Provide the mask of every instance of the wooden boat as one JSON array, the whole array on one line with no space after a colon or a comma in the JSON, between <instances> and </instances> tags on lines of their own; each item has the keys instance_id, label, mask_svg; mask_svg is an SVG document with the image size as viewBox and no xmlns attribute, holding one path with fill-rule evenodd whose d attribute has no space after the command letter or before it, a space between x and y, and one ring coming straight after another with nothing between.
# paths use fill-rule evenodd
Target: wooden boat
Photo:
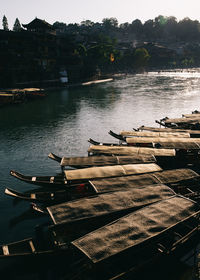
<instances>
[{"instance_id":1,"label":"wooden boat","mask_svg":"<svg viewBox=\"0 0 200 280\"><path fill-rule=\"evenodd\" d=\"M189 118L199 118L200 120L200 113L193 113L191 114L183 114L182 117Z\"/></svg>"},{"instance_id":2,"label":"wooden boat","mask_svg":"<svg viewBox=\"0 0 200 280\"><path fill-rule=\"evenodd\" d=\"M132 138L126 138L127 144L128 145L132 146L141 144L143 146L147 144L151 144L152 146L156 148L169 149L175 149L176 151L176 157L180 156L181 155L182 156L181 160L186 160L186 156L189 160L189 156L191 156L190 159L190 163L192 163L193 159L193 155L197 155L196 159L197 158L200 150L200 138L161 138L139 137L136 137Z\"/></svg>"},{"instance_id":3,"label":"wooden boat","mask_svg":"<svg viewBox=\"0 0 200 280\"><path fill-rule=\"evenodd\" d=\"M48 231L43 233L41 227L36 228L36 234L35 238L30 238L17 242L1 246L0 249L0 258L4 257L27 256L46 254L52 254L56 253L60 250L68 248L67 245L70 241L81 236L83 231L85 233L95 229L124 215L151 203L174 196L174 192L168 187L160 184L161 185L147 187L143 189L144 193L141 192L141 188L134 189L126 191L115 192L72 201L68 203L60 204L53 206L47 208L49 214L57 227L49 227ZM40 210L40 206L36 211ZM77 226L80 229L77 231Z\"/></svg>"},{"instance_id":4,"label":"wooden boat","mask_svg":"<svg viewBox=\"0 0 200 280\"><path fill-rule=\"evenodd\" d=\"M61 238L61 233L59 236L55 236L50 226L48 227L40 226L36 226L35 228L35 232L34 236L29 238L25 238L25 239L5 244L0 245L0 259L23 258L31 258L31 262L35 260L33 259L44 256L44 257L56 255L57 256L64 254L65 257L71 257L67 255L68 251L67 250L66 244L63 244L59 243L58 245L58 239Z\"/></svg>"},{"instance_id":5,"label":"wooden boat","mask_svg":"<svg viewBox=\"0 0 200 280\"><path fill-rule=\"evenodd\" d=\"M176 141L177 138L165 138L137 137L132 138L127 138L127 146L118 146L112 147L97 145L90 147L88 151L89 155L104 155L122 155L120 154L135 155L129 152L136 151L129 148L136 147L142 149L142 153L148 152L155 155L154 156L158 165L165 169L180 168L187 167L189 164L196 168L199 166L200 160L199 154L200 146L200 142L195 140L196 138L190 139L192 138L181 138L180 142ZM164 151L168 149L173 150L176 152L175 156L167 155ZM154 149L162 149L162 150L159 156L159 151L149 150L148 151L149 145ZM192 140L187 142L186 139ZM137 154L136 157L140 157Z\"/></svg>"},{"instance_id":6,"label":"wooden boat","mask_svg":"<svg viewBox=\"0 0 200 280\"><path fill-rule=\"evenodd\" d=\"M27 99L32 99L40 97L44 97L46 96L46 92L45 94L44 89L38 88L25 88L21 89L15 89L7 90L6 92L10 94L19 95L26 98Z\"/></svg>"},{"instance_id":7,"label":"wooden boat","mask_svg":"<svg viewBox=\"0 0 200 280\"><path fill-rule=\"evenodd\" d=\"M61 158L53 154L53 158L52 156L49 156L53 159L55 158L56 161L59 162L61 167L66 167L68 166L76 168L84 168L96 166L119 165L129 164L144 163L151 163L156 162L156 161L155 157L151 155L139 156L134 155L130 156L103 156L83 157L63 157Z\"/></svg>"},{"instance_id":8,"label":"wooden boat","mask_svg":"<svg viewBox=\"0 0 200 280\"><path fill-rule=\"evenodd\" d=\"M121 141L125 141L127 139L125 137L119 134L114 133L111 129L108 133L115 138ZM94 145L96 144L94 143L90 143Z\"/></svg>"},{"instance_id":9,"label":"wooden boat","mask_svg":"<svg viewBox=\"0 0 200 280\"><path fill-rule=\"evenodd\" d=\"M194 141L196 142L190 141L192 142L185 142L173 141L171 142L170 140L165 142L164 141L159 142L155 141L153 144L154 147L157 148L170 149L181 150L188 151L192 151L198 153L199 153L200 147L200 142Z\"/></svg>"},{"instance_id":10,"label":"wooden boat","mask_svg":"<svg viewBox=\"0 0 200 280\"><path fill-rule=\"evenodd\" d=\"M0 106L11 104L16 104L21 103L23 102L25 97L24 96L20 94L16 94L4 92L0 92Z\"/></svg>"},{"instance_id":11,"label":"wooden boat","mask_svg":"<svg viewBox=\"0 0 200 280\"><path fill-rule=\"evenodd\" d=\"M157 163L164 168L175 168L187 166L188 164L199 165L199 160L200 140L195 138L166 138L162 137L160 138L152 137L154 138L148 137L132 137L134 138L126 137L127 144L127 148L131 146L135 147L150 148L148 147L154 148L161 149L159 148L166 149L173 149L176 151L176 155L173 159L170 155L168 158L165 156L155 156ZM95 141L95 146L102 146L103 148L99 147L94 150L100 150L102 155L104 149L108 150L110 149L105 146L100 145L100 142ZM115 151L116 149L114 149L115 154L121 154ZM121 145L115 145L115 147L121 147ZM94 154L98 154L96 151ZM117 150L121 151L122 149ZM122 146L125 147L125 145ZM89 152L90 155L90 149ZM125 150L128 151L130 150Z\"/></svg>"},{"instance_id":12,"label":"wooden boat","mask_svg":"<svg viewBox=\"0 0 200 280\"><path fill-rule=\"evenodd\" d=\"M23 257L41 255L47 255L54 252L53 247L51 250L49 245L46 249L45 249L40 246L37 241L36 241L32 238L28 238L23 240L15 242L0 246L0 260L1 258L20 257L18 256Z\"/></svg>"},{"instance_id":13,"label":"wooden boat","mask_svg":"<svg viewBox=\"0 0 200 280\"><path fill-rule=\"evenodd\" d=\"M62 158L58 156L53 153L50 153L48 156L49 158L56 161L60 163L62 159Z\"/></svg>"},{"instance_id":14,"label":"wooden boat","mask_svg":"<svg viewBox=\"0 0 200 280\"><path fill-rule=\"evenodd\" d=\"M90 220L91 224L94 220L101 219L108 220L117 218L145 206L170 197L175 195L175 192L170 188L165 185L161 184L155 184L157 185L145 186L140 186L119 191L111 192L100 194L90 197L83 198L47 207L48 212L50 217L55 225L59 225L79 221Z\"/></svg>"},{"instance_id":15,"label":"wooden boat","mask_svg":"<svg viewBox=\"0 0 200 280\"><path fill-rule=\"evenodd\" d=\"M170 137L166 138L162 137L127 137L126 139L126 143L129 145L137 143L143 143L141 144L150 143L184 143L200 143L200 139L198 138L184 138Z\"/></svg>"},{"instance_id":16,"label":"wooden boat","mask_svg":"<svg viewBox=\"0 0 200 280\"><path fill-rule=\"evenodd\" d=\"M119 132L121 133L118 134L115 133L111 131L110 130L109 134L116 138L120 140L120 136L121 136L121 140L126 141L126 138L135 137L149 137L154 138L152 137L166 138L170 137L185 138L190 138L190 134L185 132L165 132L147 131L123 131L125 130Z\"/></svg>"},{"instance_id":17,"label":"wooden boat","mask_svg":"<svg viewBox=\"0 0 200 280\"><path fill-rule=\"evenodd\" d=\"M53 203L53 204L64 201L72 200L78 198L92 195L94 192L93 188L88 184L81 184L79 185L71 187L73 188L68 187L67 189L58 190L54 191L33 191L22 193L12 189L8 188L5 189L4 193L7 195L12 197L16 199L24 200L32 202L38 202L48 204L48 205Z\"/></svg>"},{"instance_id":18,"label":"wooden boat","mask_svg":"<svg viewBox=\"0 0 200 280\"><path fill-rule=\"evenodd\" d=\"M169 186L177 193L185 195L186 193L190 193L190 190L195 192L200 190L200 175L194 171L190 169L186 168L182 168L180 169L165 170L158 172L154 173L150 173L138 175L134 175L126 177L110 178L98 179L94 179L89 181L91 185L94 189L96 193L101 193L108 192L110 187L112 191L125 189L129 188L133 188L139 186L158 184L161 183Z\"/></svg>"},{"instance_id":19,"label":"wooden boat","mask_svg":"<svg viewBox=\"0 0 200 280\"><path fill-rule=\"evenodd\" d=\"M166 128L168 127L163 128L161 127L159 128L144 126L145 125L138 127L138 131L144 131L161 132L178 132L189 133L191 138L199 138L200 136L200 129L199 131L197 130L182 129L178 128L179 129L171 128Z\"/></svg>"},{"instance_id":20,"label":"wooden boat","mask_svg":"<svg viewBox=\"0 0 200 280\"><path fill-rule=\"evenodd\" d=\"M161 137L124 137L125 140L127 144L127 147L131 146L140 147L147 147L167 149L184 150L184 152L189 151L187 152L192 151L198 153L200 149L200 139L196 138L183 138L173 137L169 138ZM95 141L95 145L98 146L102 146L100 142ZM115 147L117 147L117 144L115 144ZM110 145L111 148L114 145ZM119 148L122 145L118 145ZM125 145L122 146L125 147Z\"/></svg>"},{"instance_id":21,"label":"wooden boat","mask_svg":"<svg viewBox=\"0 0 200 280\"><path fill-rule=\"evenodd\" d=\"M90 138L88 141L90 143L94 145L98 145L113 146L117 146L120 144L116 143L106 143L98 142ZM126 143L122 143L119 145L124 145L125 144L126 146ZM122 138L121 140L123 140Z\"/></svg>"},{"instance_id":22,"label":"wooden boat","mask_svg":"<svg viewBox=\"0 0 200 280\"><path fill-rule=\"evenodd\" d=\"M146 148L141 147L121 146L111 146L95 145L91 145L88 150L88 154L91 156L92 155L136 155L150 155L167 157L168 156L175 157L176 153L177 152L173 149L160 149L145 147Z\"/></svg>"},{"instance_id":23,"label":"wooden boat","mask_svg":"<svg viewBox=\"0 0 200 280\"><path fill-rule=\"evenodd\" d=\"M93 145L100 146L119 147L117 146L125 147L129 146L144 147L148 147L152 148L153 147L153 143L149 141L143 142L145 141L141 141L143 140L140 141L145 143L135 142L137 143L127 143L126 140L127 139L129 138L124 137L123 143L121 143L121 139L119 143L104 143L96 141L92 139L90 139L87 141ZM141 138L145 138L143 137L138 137Z\"/></svg>"},{"instance_id":24,"label":"wooden boat","mask_svg":"<svg viewBox=\"0 0 200 280\"><path fill-rule=\"evenodd\" d=\"M94 167L72 170L64 170L63 174L58 176L30 176L24 175L18 172L11 170L10 174L16 178L31 184L40 185L46 187L46 186L51 187L60 187L60 188L72 186L76 186L83 182L87 181L91 179L98 178L125 176L129 176L129 175L145 173L158 171L163 170L157 164L153 163L148 163L144 164L134 164L120 165L106 166Z\"/></svg>"},{"instance_id":25,"label":"wooden boat","mask_svg":"<svg viewBox=\"0 0 200 280\"><path fill-rule=\"evenodd\" d=\"M43 98L47 96L46 91L45 93L43 89L32 89L26 88L25 90L24 88L25 97L28 99L34 99L43 97Z\"/></svg>"},{"instance_id":26,"label":"wooden boat","mask_svg":"<svg viewBox=\"0 0 200 280\"><path fill-rule=\"evenodd\" d=\"M197 121L200 120L200 118L198 116L194 115L193 116L185 118L186 117L176 118L170 118L166 117L160 120L163 121L168 124L171 123L179 124L180 123L192 123Z\"/></svg>"},{"instance_id":27,"label":"wooden boat","mask_svg":"<svg viewBox=\"0 0 200 280\"><path fill-rule=\"evenodd\" d=\"M180 169L169 170L159 171L155 173L148 173L140 175L133 175L125 177L124 176L115 178L111 178L91 180L87 183L78 185L70 188L69 187L62 190L50 191L44 191L40 192L36 191L31 191L27 193L21 193L17 191L9 189L6 189L6 194L14 198L21 199L33 202L39 202L48 205L54 204L59 202L68 201L79 198L107 192L111 192L135 188L144 186L149 185L160 184L165 184L172 188L176 193L193 197L199 192L200 184L200 177L197 173L190 169Z\"/></svg>"},{"instance_id":28,"label":"wooden boat","mask_svg":"<svg viewBox=\"0 0 200 280\"><path fill-rule=\"evenodd\" d=\"M10 175L18 179L26 182L32 184L46 187L47 185L48 187L52 185L53 186L62 187L67 186L68 182L67 181L63 175L63 174L58 175L54 176L34 176L24 175L16 171L12 170L10 171Z\"/></svg>"},{"instance_id":29,"label":"wooden boat","mask_svg":"<svg viewBox=\"0 0 200 280\"><path fill-rule=\"evenodd\" d=\"M198 204L188 199L179 196L175 196L168 199L157 202L129 214L115 221L85 235L71 242L72 249L75 249L77 253L81 256L82 262L75 266L73 271L74 279L81 279L77 277L84 274L86 279L129 279L130 274L145 268L148 263L152 263L161 258L172 255L180 257L189 250L186 245L192 241L196 244L199 237L199 217L200 209Z\"/></svg>"},{"instance_id":30,"label":"wooden boat","mask_svg":"<svg viewBox=\"0 0 200 280\"><path fill-rule=\"evenodd\" d=\"M135 147L150 148L148 147L154 148L161 149L159 148L166 149L174 149L176 152L176 157L174 158L169 157L168 163L166 157L160 156L155 156L158 164L163 167L167 168L168 165L173 163L173 167L180 167L187 166L187 164L199 164L199 156L198 156L200 148L200 140L196 138L166 138L162 137L160 138L152 137L154 138L148 137L135 137L131 138L127 137L126 139L127 143L127 146L123 145L123 147ZM103 151L108 150L109 152L109 148L105 148L106 146L100 145L100 142L95 141L95 146L99 146L94 150L96 150L94 154L98 154L97 150L101 150L100 154L107 154ZM116 149L114 149L115 154L121 154L115 151ZM115 147L121 147L121 145L115 145ZM118 151L122 151L122 149L118 149ZM89 154L91 152L89 149Z\"/></svg>"},{"instance_id":31,"label":"wooden boat","mask_svg":"<svg viewBox=\"0 0 200 280\"><path fill-rule=\"evenodd\" d=\"M97 203L97 198L93 198L93 204L87 201L81 205L78 203L80 207L76 213L77 201L74 202L74 207L72 207L74 215L69 211L64 216L58 214L58 207L62 207L63 205L52 207L48 209L56 223L52 226L48 227L47 232L42 232L43 228L38 228L35 237L12 243L6 244L0 246L0 258L21 257L46 255L66 253L65 257L69 256L69 260L73 259L74 253L83 250L84 255L87 249L83 245L88 238L88 248L94 244L94 250L103 253L100 258L96 263L101 260L103 261L105 257L105 246L108 246L108 257L120 254L119 247L115 245L115 241L112 239L110 247L106 240L109 240L103 235L104 230L108 235L108 229L113 235L113 237L117 242L118 238L123 239L125 243L121 243L122 247L122 251L129 250L125 245L129 239L127 232L131 233L131 239L136 241L137 244L141 243L145 245L146 241L142 238L147 235L151 239L150 244L158 234L157 245L163 237L162 233L166 232L165 238L170 239L171 227L176 233L177 229L180 235L186 231L187 235L181 236L181 241L192 236L191 233L196 231L198 227L197 223L193 219L199 212L199 206L194 202L185 198L176 196L172 196L173 192L165 186L159 185L158 188L163 191L155 193L158 199L156 202L156 197L151 196L149 190L145 198L144 203L141 197L141 193L138 189L138 195L134 203L127 197L130 193L117 192L114 201L113 199L114 193L106 194ZM192 232L186 230L187 226L184 223L185 231L179 232L179 227L173 228L178 224L185 222L190 219L189 225L192 225ZM101 244L98 249L95 241L97 232L103 234L99 241ZM140 210L130 211L141 207L142 203L149 205ZM165 242L160 246L155 248L168 249ZM141 222L145 228L141 227L138 232L138 226ZM114 244L117 251L114 252L111 248ZM100 209L94 208L93 205L99 205ZM110 207L108 200L108 195L110 195ZM134 240L132 233L136 231ZM82 254L77 253L82 259ZM124 217L125 213L130 213ZM127 223L127 219L132 222ZM107 224L110 220L112 224ZM131 243L131 247L136 245ZM122 200L119 198L122 194ZM105 205L106 201L109 204ZM68 209L71 207L68 204ZM154 203L148 204L154 201ZM98 254L95 254L96 258Z\"/></svg>"},{"instance_id":32,"label":"wooden boat","mask_svg":"<svg viewBox=\"0 0 200 280\"><path fill-rule=\"evenodd\" d=\"M186 129L199 130L200 128L200 119L196 118L198 117L182 118L177 118L171 119L166 117L166 118L161 119L160 121L156 120L156 123L160 124L162 126L173 128L179 128Z\"/></svg>"},{"instance_id":33,"label":"wooden boat","mask_svg":"<svg viewBox=\"0 0 200 280\"><path fill-rule=\"evenodd\" d=\"M121 165L107 166L93 167L81 169L72 170L72 171L65 170L64 172L66 179L67 180L71 182L76 180L80 181L84 181L89 180L93 178L101 178L112 177L127 176L135 174L139 174L152 172L161 171L162 169L157 164L153 163L148 163L144 164L131 164Z\"/></svg>"}]
</instances>

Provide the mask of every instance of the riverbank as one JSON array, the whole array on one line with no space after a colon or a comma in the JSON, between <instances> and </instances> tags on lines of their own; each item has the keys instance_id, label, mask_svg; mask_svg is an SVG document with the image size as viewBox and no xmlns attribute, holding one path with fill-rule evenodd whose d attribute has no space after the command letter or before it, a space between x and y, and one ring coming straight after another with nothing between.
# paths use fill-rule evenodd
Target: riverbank
<instances>
[{"instance_id":1,"label":"riverbank","mask_svg":"<svg viewBox=\"0 0 200 280\"><path fill-rule=\"evenodd\" d=\"M108 78L106 79L99 79L81 83L70 84L63 84L59 86L55 86L44 88L32 88L10 89L0 90L0 106L11 104L17 104L22 103L30 99L41 98L46 96L47 95L47 91L53 90L57 90L65 88L75 87L84 86L90 86L90 85L103 83L110 82L114 80L113 78Z\"/></svg>"}]
</instances>

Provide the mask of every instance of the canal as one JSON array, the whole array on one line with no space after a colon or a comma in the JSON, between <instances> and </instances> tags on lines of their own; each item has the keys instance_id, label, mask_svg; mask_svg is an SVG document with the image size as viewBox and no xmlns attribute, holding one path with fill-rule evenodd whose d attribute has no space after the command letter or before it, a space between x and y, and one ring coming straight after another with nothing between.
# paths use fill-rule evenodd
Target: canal
<instances>
[{"instance_id":1,"label":"canal","mask_svg":"<svg viewBox=\"0 0 200 280\"><path fill-rule=\"evenodd\" d=\"M52 152L60 156L86 156L89 145L87 140L91 138L98 141L107 142L117 142L107 133L110 129L117 133L121 130L130 130L142 125L153 126L158 126L154 120L166 117L179 117L184 113L190 113L195 109L200 110L200 69L192 69L188 71L155 72L119 77L109 83L47 91L47 98L39 99L22 104L9 106L0 108L0 235L0 243L6 243L32 236L36 225L47 222L49 218L41 216L32 213L29 202L18 202L4 194L5 186L24 192L35 187L17 180L9 175L10 170L15 170L27 175L55 175L61 171L58 164L48 158L48 154ZM14 274L15 278L10 271L6 279L62 279L48 276L42 276L35 273L29 278L22 274Z\"/></svg>"}]
</instances>

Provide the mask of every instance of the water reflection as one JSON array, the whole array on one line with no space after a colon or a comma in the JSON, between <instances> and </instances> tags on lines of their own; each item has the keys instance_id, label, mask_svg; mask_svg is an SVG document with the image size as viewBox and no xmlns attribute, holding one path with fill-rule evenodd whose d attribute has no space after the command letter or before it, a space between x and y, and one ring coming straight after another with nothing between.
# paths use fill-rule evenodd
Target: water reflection
<instances>
[{"instance_id":1,"label":"water reflection","mask_svg":"<svg viewBox=\"0 0 200 280\"><path fill-rule=\"evenodd\" d=\"M116 141L107 133L110 129L118 133L121 129L128 130L139 127L144 124L148 126L155 126L155 120L166 116L171 117L178 117L185 113L189 113L199 108L200 100L199 90L200 82L200 70L189 73L176 72L152 73L137 75L128 75L111 83L94 85L86 87L69 88L61 90L49 91L48 96L44 99L9 107L1 107L0 112L0 159L1 163L0 174L0 209L1 213L0 226L0 242L9 242L28 237L32 235L35 225L41 222L41 218L29 219L28 203L24 201L14 206L12 199L4 195L4 188L9 187L22 192L34 188L30 185L19 181L9 175L9 171L13 169L28 175L54 175L60 171L60 165L47 157L50 152L63 156L80 156L87 155L88 144L87 139L91 138L104 142ZM41 279L37 275L34 279Z\"/></svg>"}]
</instances>

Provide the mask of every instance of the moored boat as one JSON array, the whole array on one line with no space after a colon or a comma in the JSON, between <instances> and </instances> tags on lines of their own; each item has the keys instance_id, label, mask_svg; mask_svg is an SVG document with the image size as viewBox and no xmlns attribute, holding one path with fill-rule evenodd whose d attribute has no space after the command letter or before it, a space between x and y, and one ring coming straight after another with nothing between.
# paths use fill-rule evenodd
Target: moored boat
<instances>
[{"instance_id":1,"label":"moored boat","mask_svg":"<svg viewBox=\"0 0 200 280\"><path fill-rule=\"evenodd\" d=\"M190 189L191 190L199 192L200 188L200 175L191 169L182 168L180 169L165 170L158 172L154 173L150 173L138 175L134 175L126 177L111 178L95 179L89 181L97 193L101 193L106 192L112 187L112 191L130 188L134 188L135 186L148 185L159 184L159 183L167 185L171 187L176 193L183 194L190 193Z\"/></svg>"},{"instance_id":2,"label":"moored boat","mask_svg":"<svg viewBox=\"0 0 200 280\"><path fill-rule=\"evenodd\" d=\"M90 180L88 183L83 183L76 186L69 187L62 190L48 191L30 191L25 193L21 193L17 191L7 188L5 189L5 193L10 196L17 199L22 199L27 201L43 203L46 205L48 205L71 200L83 197L91 196L97 194L124 190L141 187L146 185L165 184L173 189L176 193L192 197L196 196L196 192L198 195L200 188L200 175L192 170L190 169L176 169L172 170L168 170L160 171L153 173L149 173L138 175L133 175L125 177L124 176L115 178L97 179Z\"/></svg>"},{"instance_id":3,"label":"moored boat","mask_svg":"<svg viewBox=\"0 0 200 280\"><path fill-rule=\"evenodd\" d=\"M145 164L132 164L120 165L106 166L94 167L72 170L64 170L63 174L58 176L28 176L12 170L11 169L10 174L16 178L26 182L32 184L51 187L60 187L60 188L72 186L76 186L83 182L85 182L91 179L98 178L125 176L127 176L135 174L139 174L158 171L163 169L154 163L147 163Z\"/></svg>"},{"instance_id":4,"label":"moored boat","mask_svg":"<svg viewBox=\"0 0 200 280\"><path fill-rule=\"evenodd\" d=\"M96 141L90 138L89 137L88 142L94 145L98 145L111 146L118 146L120 144L117 143L105 143ZM126 143L120 143L121 146L122 145L126 145ZM119 139L122 140L124 139Z\"/></svg>"},{"instance_id":5,"label":"moored boat","mask_svg":"<svg viewBox=\"0 0 200 280\"><path fill-rule=\"evenodd\" d=\"M126 142L128 145L140 143L142 144L151 143L199 143L200 145L200 139L198 138L187 138L169 137L168 138L162 137L127 137L126 140Z\"/></svg>"},{"instance_id":6,"label":"moored boat","mask_svg":"<svg viewBox=\"0 0 200 280\"><path fill-rule=\"evenodd\" d=\"M166 156L175 157L176 153L177 152L173 149L161 149L145 147L146 148L141 147L123 146L111 146L95 145L91 145L88 150L88 154L91 155L137 155L150 155L168 157Z\"/></svg>"},{"instance_id":7,"label":"moored boat","mask_svg":"<svg viewBox=\"0 0 200 280\"><path fill-rule=\"evenodd\" d=\"M186 132L168 132L160 131L162 132L156 131L133 131L135 130L130 131L126 131L122 130L119 134L115 133L114 132L110 130L109 133L112 136L120 140L125 141L126 141L126 138L135 137L153 137L166 138L170 137L185 138L190 138L190 134Z\"/></svg>"},{"instance_id":8,"label":"moored boat","mask_svg":"<svg viewBox=\"0 0 200 280\"><path fill-rule=\"evenodd\" d=\"M142 257L139 262L146 260L146 257L154 258L155 252L169 254L175 251L178 246L183 244L198 232L198 225L199 221L196 217L200 213L199 205L188 199L181 197L172 195L172 192L164 186L160 186L162 189L160 199L157 194L158 201L152 197L155 202L140 209L124 215L130 205L127 204L127 195L123 206L123 201L118 200L123 208L125 204L127 209L120 213L120 205L116 205L112 208L115 203L111 201L110 216L106 218L105 212L108 213L104 199L98 204L103 206L100 213L91 206L88 212L81 211L81 207L75 215L71 216L69 211L69 217L65 216L63 222L47 228L47 232L44 232L44 228L37 228L35 237L16 242L0 245L0 258L21 257L34 257L44 255L55 255L65 253L65 257L69 257L69 262L79 259L84 257L85 261L93 264L97 269L96 264L105 264L108 260L115 263L118 258L126 263L129 255L135 254L136 260L140 256L142 248L146 254L142 253ZM85 205L89 206L87 202L81 206L83 210ZM132 267L135 266L135 261L131 260ZM143 200L139 199L135 206L141 202ZM111 211L115 208L118 214ZM61 216L56 218L59 222ZM147 194L147 204L149 199ZM53 213L53 209L51 208L51 214ZM117 243L122 245L117 247ZM55 220L56 213L53 217ZM139 245L139 251L137 250Z\"/></svg>"},{"instance_id":9,"label":"moored boat","mask_svg":"<svg viewBox=\"0 0 200 280\"><path fill-rule=\"evenodd\" d=\"M102 222L110 220L114 217L115 219L121 216L157 201L162 200L174 195L175 193L172 189L165 185L161 184L155 184L157 185L145 186L138 186L133 188L129 188L122 190L112 192L112 188L110 188L110 192L100 194L93 196L62 203L47 207L47 210L54 224L57 225L65 224L71 222L87 220L89 219L91 223L95 220L99 219L103 221Z\"/></svg>"},{"instance_id":10,"label":"moored boat","mask_svg":"<svg viewBox=\"0 0 200 280\"><path fill-rule=\"evenodd\" d=\"M181 117L183 118L177 118L171 119L166 117L166 118L161 119L160 121L156 120L156 123L160 124L162 126L172 128L190 129L195 130L200 130L200 118L194 117L187 118Z\"/></svg>"},{"instance_id":11,"label":"moored boat","mask_svg":"<svg viewBox=\"0 0 200 280\"><path fill-rule=\"evenodd\" d=\"M48 203L49 204L54 203L54 204L59 202L59 203L63 201L74 200L72 199L88 196L94 194L94 191L92 187L88 184L79 184L81 185L73 186L71 189L70 187L66 189L59 190L53 191L33 191L22 193L18 191L8 188L5 189L4 193L7 195L12 197L16 199L24 200L32 202Z\"/></svg>"},{"instance_id":12,"label":"moored boat","mask_svg":"<svg viewBox=\"0 0 200 280\"><path fill-rule=\"evenodd\" d=\"M172 138L168 138L160 137L162 138L140 137L133 137L129 138L126 138L127 146L123 145L124 146L118 145L112 146L94 145L90 146L88 150L88 154L93 156L96 155L138 155L154 155L156 161L161 167L166 169L186 167L189 165L194 165L192 166L198 167L200 160L199 155L200 147L200 143L199 138L180 138L180 142L178 137ZM174 150L174 155L172 154Z\"/></svg>"},{"instance_id":13,"label":"moored boat","mask_svg":"<svg viewBox=\"0 0 200 280\"><path fill-rule=\"evenodd\" d=\"M146 205L148 205L156 201L168 198L174 195L174 193L169 187L159 184L161 185L147 187L143 189L144 193L141 192L141 187L117 192L111 192L106 194L102 194L88 198L80 199L53 206L47 207L48 212L56 227L51 226L48 228L40 227L36 227L36 237L25 239L21 241L0 246L0 258L3 257L30 256L56 253L66 247L70 240L80 237L84 233L91 231L109 222ZM79 231L75 231L77 227L79 227ZM36 211L40 210L40 206Z\"/></svg>"},{"instance_id":14,"label":"moored boat","mask_svg":"<svg viewBox=\"0 0 200 280\"><path fill-rule=\"evenodd\" d=\"M62 159L62 158L58 156L53 153L50 153L48 156L49 158L56 161L60 163Z\"/></svg>"},{"instance_id":15,"label":"moored boat","mask_svg":"<svg viewBox=\"0 0 200 280\"><path fill-rule=\"evenodd\" d=\"M199 205L192 201L182 197L176 196L171 198L152 204L125 216L117 220L83 236L71 242L73 248L77 250L85 260L82 267L76 266L74 274L74 279L80 279L77 277L82 269L85 268L83 279L113 279L121 275L118 279L128 279L127 276L141 269L144 269L148 263L152 263L161 258L173 255L181 257L186 247L187 241L196 240L196 245L199 235L199 220L198 216L200 212Z\"/></svg>"},{"instance_id":16,"label":"moored boat","mask_svg":"<svg viewBox=\"0 0 200 280\"><path fill-rule=\"evenodd\" d=\"M125 156L103 156L81 157L59 157L53 154L53 156L49 156L53 159L60 163L60 165L62 168L67 166L77 168L84 168L98 166L117 165L132 164L147 163L151 163L156 162L155 156L151 155L147 155L141 156L143 155L135 156L137 155ZM52 154L53 153L49 154L52 155Z\"/></svg>"},{"instance_id":17,"label":"moored boat","mask_svg":"<svg viewBox=\"0 0 200 280\"><path fill-rule=\"evenodd\" d=\"M10 175L18 179L26 182L32 184L42 186L49 186L54 185L52 186L62 187L67 185L67 182L63 174L54 176L33 176L25 175L19 172L12 170L10 171Z\"/></svg>"},{"instance_id":18,"label":"moored boat","mask_svg":"<svg viewBox=\"0 0 200 280\"><path fill-rule=\"evenodd\" d=\"M138 129L138 131L144 131L161 132L180 132L189 133L191 138L199 138L200 136L200 130L196 130L182 129L169 128L165 127L165 128L160 127L158 128L154 127L150 127L142 125Z\"/></svg>"},{"instance_id":19,"label":"moored boat","mask_svg":"<svg viewBox=\"0 0 200 280\"><path fill-rule=\"evenodd\" d=\"M198 112L190 114L182 114L182 117L189 118L199 118L200 120L200 113Z\"/></svg>"},{"instance_id":20,"label":"moored boat","mask_svg":"<svg viewBox=\"0 0 200 280\"><path fill-rule=\"evenodd\" d=\"M0 106L11 104L15 104L22 103L24 100L25 98L26 97L20 94L17 94L4 92L0 92Z\"/></svg>"}]
</instances>

